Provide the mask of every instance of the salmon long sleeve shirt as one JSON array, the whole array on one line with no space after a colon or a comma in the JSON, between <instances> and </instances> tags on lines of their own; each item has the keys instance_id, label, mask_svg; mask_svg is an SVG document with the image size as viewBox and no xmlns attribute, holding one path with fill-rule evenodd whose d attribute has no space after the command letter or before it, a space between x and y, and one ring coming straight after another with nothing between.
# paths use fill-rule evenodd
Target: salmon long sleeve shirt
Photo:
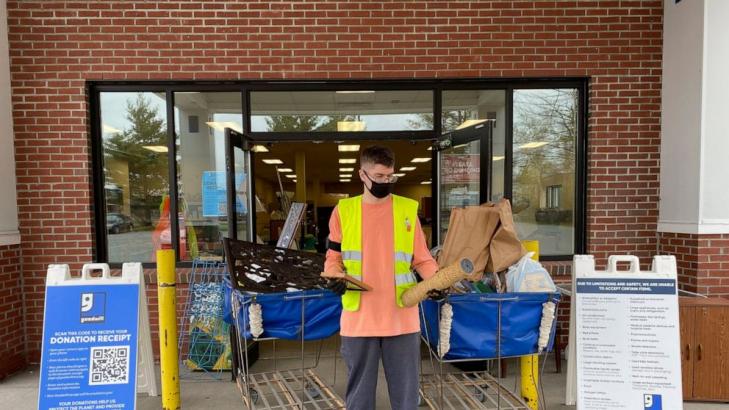
<instances>
[{"instance_id":1,"label":"salmon long sleeve shirt","mask_svg":"<svg viewBox=\"0 0 729 410\"><path fill-rule=\"evenodd\" d=\"M362 280L374 289L370 291L363 291L358 311L342 311L340 326L340 335L351 337L384 337L419 332L420 326L417 307L402 308L397 306L395 292L393 218L393 203L391 195L388 200L377 204L362 203ZM419 219L416 224L412 265L423 280L433 276L438 269L437 262L431 257ZM338 210L335 207L329 222L329 241L342 243L342 232ZM341 272L343 264L340 252L330 249L326 252L325 272Z\"/></svg>"}]
</instances>

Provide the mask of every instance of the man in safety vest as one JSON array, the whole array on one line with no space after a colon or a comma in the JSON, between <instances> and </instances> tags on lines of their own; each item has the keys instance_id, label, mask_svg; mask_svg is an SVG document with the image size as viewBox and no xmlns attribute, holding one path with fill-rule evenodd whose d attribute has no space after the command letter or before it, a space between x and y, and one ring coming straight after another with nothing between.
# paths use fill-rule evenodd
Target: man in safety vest
<instances>
[{"instance_id":1,"label":"man in safety vest","mask_svg":"<svg viewBox=\"0 0 729 410\"><path fill-rule=\"evenodd\" d=\"M342 295L341 336L341 351L348 369L346 404L347 410L374 409L375 405L379 363L381 358L387 382L391 406L394 410L417 409L420 356L418 307L402 307L401 294L416 284L416 278L410 269L414 268L425 280L437 272L438 266L430 254L417 214L418 201L391 194L396 181L394 153L387 147L371 146L361 152L359 176L364 185L363 195L341 200L333 212L329 224L329 248L326 255L325 271L329 273L343 272L370 285L373 290L364 292L349 290L343 280L330 281L330 289Z\"/></svg>"}]
</instances>

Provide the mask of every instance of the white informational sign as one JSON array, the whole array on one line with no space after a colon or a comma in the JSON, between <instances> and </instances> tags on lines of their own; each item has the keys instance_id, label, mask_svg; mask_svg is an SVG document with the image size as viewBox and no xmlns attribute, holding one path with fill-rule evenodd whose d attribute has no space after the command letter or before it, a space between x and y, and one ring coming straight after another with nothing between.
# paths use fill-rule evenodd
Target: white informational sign
<instances>
[{"instance_id":1,"label":"white informational sign","mask_svg":"<svg viewBox=\"0 0 729 410\"><path fill-rule=\"evenodd\" d=\"M571 333L570 350L575 349L577 408L581 410L626 409L647 409L658 410L683 409L676 265L674 256L655 256L651 272L640 272L638 259L633 256L611 256L608 261L608 271L596 272L593 256L576 255L574 259L573 279L574 329ZM630 262L630 271L617 271L617 262Z\"/></svg>"}]
</instances>

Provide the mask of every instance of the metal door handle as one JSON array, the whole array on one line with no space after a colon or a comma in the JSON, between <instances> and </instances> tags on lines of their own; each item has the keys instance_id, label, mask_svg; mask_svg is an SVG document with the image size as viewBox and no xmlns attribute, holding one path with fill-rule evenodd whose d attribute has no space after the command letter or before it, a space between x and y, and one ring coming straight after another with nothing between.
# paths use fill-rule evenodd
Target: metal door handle
<instances>
[{"instance_id":1,"label":"metal door handle","mask_svg":"<svg viewBox=\"0 0 729 410\"><path fill-rule=\"evenodd\" d=\"M702 359L702 351L703 349L702 344L698 344L697 347L697 361L703 360Z\"/></svg>"}]
</instances>

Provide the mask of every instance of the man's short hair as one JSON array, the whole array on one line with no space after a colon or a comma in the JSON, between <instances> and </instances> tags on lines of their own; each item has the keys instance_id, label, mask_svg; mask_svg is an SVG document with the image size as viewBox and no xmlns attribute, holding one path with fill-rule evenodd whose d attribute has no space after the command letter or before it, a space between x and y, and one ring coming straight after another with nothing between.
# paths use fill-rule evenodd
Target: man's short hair
<instances>
[{"instance_id":1,"label":"man's short hair","mask_svg":"<svg viewBox=\"0 0 729 410\"><path fill-rule=\"evenodd\" d=\"M395 166L395 159L393 151L389 148L384 146L373 145L365 148L361 153L360 160L360 165L369 164L379 164L389 168Z\"/></svg>"}]
</instances>

